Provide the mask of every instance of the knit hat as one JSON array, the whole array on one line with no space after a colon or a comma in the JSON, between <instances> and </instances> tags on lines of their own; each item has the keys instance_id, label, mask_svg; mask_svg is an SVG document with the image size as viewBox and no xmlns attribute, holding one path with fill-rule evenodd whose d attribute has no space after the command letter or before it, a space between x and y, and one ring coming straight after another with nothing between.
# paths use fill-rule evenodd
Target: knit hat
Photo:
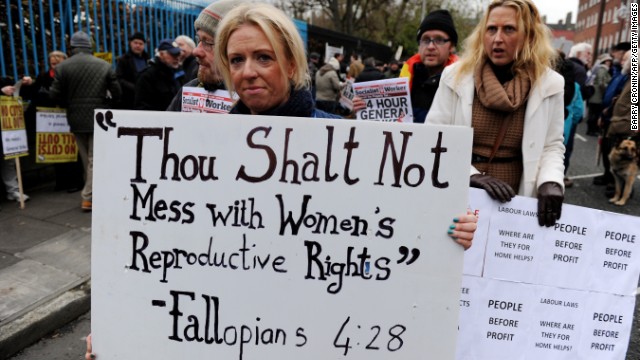
<instances>
[{"instance_id":1,"label":"knit hat","mask_svg":"<svg viewBox=\"0 0 640 360\"><path fill-rule=\"evenodd\" d=\"M91 49L92 47L92 43L90 38L88 34L82 31L78 31L72 35L70 42L71 47L76 48L87 48Z\"/></svg>"},{"instance_id":2,"label":"knit hat","mask_svg":"<svg viewBox=\"0 0 640 360\"><path fill-rule=\"evenodd\" d=\"M419 43L423 33L430 30L439 30L447 33L453 45L457 45L458 39L458 35L455 28L451 14L446 10L435 10L425 16L417 32L417 40Z\"/></svg>"},{"instance_id":3,"label":"knit hat","mask_svg":"<svg viewBox=\"0 0 640 360\"><path fill-rule=\"evenodd\" d=\"M146 42L146 40L143 33L139 32L136 32L130 36L129 41L138 40L142 40L140 41Z\"/></svg>"},{"instance_id":4,"label":"knit hat","mask_svg":"<svg viewBox=\"0 0 640 360\"><path fill-rule=\"evenodd\" d=\"M201 11L194 23L195 31L201 30L212 36L215 36L217 27L223 16L236 6L244 2L241 0L219 0L214 2Z\"/></svg>"}]
</instances>

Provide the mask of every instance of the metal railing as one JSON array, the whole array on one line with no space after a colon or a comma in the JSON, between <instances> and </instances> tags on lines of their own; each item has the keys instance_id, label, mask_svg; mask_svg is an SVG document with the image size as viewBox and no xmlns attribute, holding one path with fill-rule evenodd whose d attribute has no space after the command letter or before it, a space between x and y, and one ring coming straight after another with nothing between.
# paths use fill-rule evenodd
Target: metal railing
<instances>
[{"instance_id":1,"label":"metal railing","mask_svg":"<svg viewBox=\"0 0 640 360\"><path fill-rule=\"evenodd\" d=\"M128 38L135 32L142 32L147 40L146 49L150 54L162 38L173 38L184 33L193 38L195 34L193 23L204 6L186 1L164 0L0 0L0 73L2 77L12 76L16 80L25 75L33 76L48 69L48 53L54 50L67 52L70 36L75 32L81 30L87 32L93 39L95 52L111 53L113 61L128 50Z\"/></svg>"}]
</instances>

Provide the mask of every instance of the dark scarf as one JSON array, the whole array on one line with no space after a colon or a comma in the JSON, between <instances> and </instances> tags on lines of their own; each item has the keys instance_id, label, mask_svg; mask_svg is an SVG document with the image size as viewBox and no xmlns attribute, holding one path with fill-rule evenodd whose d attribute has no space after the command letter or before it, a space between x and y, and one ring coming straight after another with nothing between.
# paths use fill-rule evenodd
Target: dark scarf
<instances>
[{"instance_id":1,"label":"dark scarf","mask_svg":"<svg viewBox=\"0 0 640 360\"><path fill-rule=\"evenodd\" d=\"M292 86L291 89L289 99L283 104L259 114L260 115L282 116L303 117L312 117L314 108L315 107L311 92L305 89L299 90L294 90ZM230 112L232 114L251 114L251 112L247 106L239 99Z\"/></svg>"}]
</instances>

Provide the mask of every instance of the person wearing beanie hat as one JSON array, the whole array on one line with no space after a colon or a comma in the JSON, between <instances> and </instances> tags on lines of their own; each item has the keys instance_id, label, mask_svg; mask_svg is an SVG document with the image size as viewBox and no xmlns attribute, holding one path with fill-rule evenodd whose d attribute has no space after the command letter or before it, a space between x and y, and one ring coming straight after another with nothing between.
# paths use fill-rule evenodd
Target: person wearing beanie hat
<instances>
[{"instance_id":1,"label":"person wearing beanie hat","mask_svg":"<svg viewBox=\"0 0 640 360\"><path fill-rule=\"evenodd\" d=\"M192 55L196 58L198 65L197 78L187 82L181 90L175 96L166 110L179 112L184 110L182 107L182 92L184 88L197 87L203 88L212 93L218 90L224 90L225 88L222 78L215 66L215 62L213 46L217 27L224 15L238 5L246 2L249 0L219 0L212 3L202 10L194 22L194 26L196 31L196 46L193 50Z\"/></svg>"},{"instance_id":2,"label":"person wearing beanie hat","mask_svg":"<svg viewBox=\"0 0 640 360\"><path fill-rule=\"evenodd\" d=\"M94 119L95 109L102 109L109 108L112 101L118 102L121 94L121 88L110 63L93 56L90 36L83 32L76 32L71 38L72 56L58 64L54 70L54 78L49 90L49 96L55 104L62 105L66 108L66 117L71 131L75 136L78 152L84 168L84 184L81 194L81 209L85 211L92 211L93 143Z\"/></svg>"},{"instance_id":3,"label":"person wearing beanie hat","mask_svg":"<svg viewBox=\"0 0 640 360\"><path fill-rule=\"evenodd\" d=\"M400 77L409 77L414 122L423 123L428 113L439 85L440 76L445 67L455 62L457 58L455 51L458 40L458 35L451 14L446 10L434 10L423 19L417 31L417 39L420 51L405 62L400 72Z\"/></svg>"},{"instance_id":4,"label":"person wearing beanie hat","mask_svg":"<svg viewBox=\"0 0 640 360\"><path fill-rule=\"evenodd\" d=\"M82 31L78 31L72 35L70 42L71 47L74 48L86 48L91 49L93 48L91 40L88 34Z\"/></svg>"},{"instance_id":5,"label":"person wearing beanie hat","mask_svg":"<svg viewBox=\"0 0 640 360\"><path fill-rule=\"evenodd\" d=\"M122 99L118 107L122 109L133 109L134 105L133 100L135 96L135 83L142 72L147 66L149 55L145 50L146 40L144 34L140 32L136 32L129 37L129 50L124 54L116 59L116 74L122 89L123 94Z\"/></svg>"},{"instance_id":6,"label":"person wearing beanie hat","mask_svg":"<svg viewBox=\"0 0 640 360\"><path fill-rule=\"evenodd\" d=\"M456 46L458 41L458 36L451 14L446 10L434 10L423 19L417 32L417 41L420 42L423 33L430 30L439 30L445 32L453 45Z\"/></svg>"}]
</instances>

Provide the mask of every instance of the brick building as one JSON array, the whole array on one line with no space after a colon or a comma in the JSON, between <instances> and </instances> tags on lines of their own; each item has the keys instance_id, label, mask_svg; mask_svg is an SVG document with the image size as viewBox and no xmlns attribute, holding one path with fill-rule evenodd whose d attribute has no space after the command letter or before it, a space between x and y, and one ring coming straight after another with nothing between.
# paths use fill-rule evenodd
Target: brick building
<instances>
[{"instance_id":1,"label":"brick building","mask_svg":"<svg viewBox=\"0 0 640 360\"><path fill-rule=\"evenodd\" d=\"M622 41L629 41L629 23L628 0L580 0L578 10L574 41L575 43L584 42L591 44L594 49L594 57L598 55L609 51L612 46ZM598 26L601 17L601 29L598 44L596 47L596 39L598 36Z\"/></svg>"},{"instance_id":2,"label":"brick building","mask_svg":"<svg viewBox=\"0 0 640 360\"><path fill-rule=\"evenodd\" d=\"M573 12L568 12L564 20L560 20L555 24L551 24L547 22L546 16L543 16L543 22L548 26L552 33L552 44L554 48L560 50L567 55L571 47L574 43L575 31L575 25L572 21Z\"/></svg>"}]
</instances>

